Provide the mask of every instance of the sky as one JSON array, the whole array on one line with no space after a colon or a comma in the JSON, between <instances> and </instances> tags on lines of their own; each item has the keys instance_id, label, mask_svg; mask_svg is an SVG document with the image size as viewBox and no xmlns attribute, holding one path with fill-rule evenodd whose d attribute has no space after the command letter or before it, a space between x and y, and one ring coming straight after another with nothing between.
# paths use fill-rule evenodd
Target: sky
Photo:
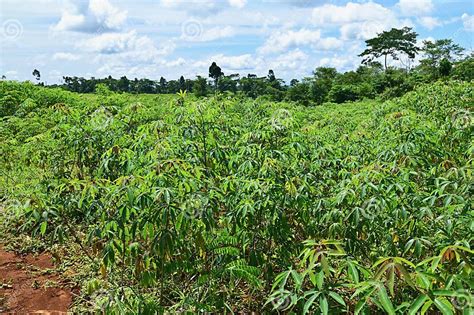
<instances>
[{"instance_id":1,"label":"sky","mask_svg":"<svg viewBox=\"0 0 474 315\"><path fill-rule=\"evenodd\" d=\"M251 73L263 76L272 68L278 78L289 79L308 77L317 66L330 66L342 71L354 70L361 62L357 55L365 49L365 40L384 30L406 26L412 27L419 35L419 41L449 38L472 52L474 33L474 0L374 0L370 1L314 0L47 0L0 0L0 74L12 80L33 80L32 72L36 67L41 73L41 80L49 84L62 83L62 76L107 77L149 78L156 80L163 76L168 79L177 79L182 75L191 79L198 75L207 76L210 63L215 60L226 75L237 73L244 75Z\"/></svg>"}]
</instances>

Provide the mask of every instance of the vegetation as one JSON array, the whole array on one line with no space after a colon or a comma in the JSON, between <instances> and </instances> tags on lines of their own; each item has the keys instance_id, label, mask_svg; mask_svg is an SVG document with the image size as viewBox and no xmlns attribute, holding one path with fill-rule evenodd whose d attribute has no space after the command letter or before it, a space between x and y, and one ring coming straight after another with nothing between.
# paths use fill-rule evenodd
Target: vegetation
<instances>
[{"instance_id":1,"label":"vegetation","mask_svg":"<svg viewBox=\"0 0 474 315\"><path fill-rule=\"evenodd\" d=\"M126 79L93 82L93 94L79 94L62 89L8 81L0 81L0 196L3 201L0 213L0 231L8 238L26 234L48 250L64 245L83 270L75 277L81 292L72 311L120 314L180 312L267 312L325 314L349 313L428 314L471 314L473 310L474 216L472 195L474 142L473 137L474 86L472 80L472 56L459 60L460 48L448 40L425 44L427 59L414 69L385 68L374 60L343 75L332 68L317 68L312 77L285 85L271 70L264 79L252 75L239 79L225 75L216 63L208 69L214 87L202 76L190 82L183 77L176 81L179 94L169 94L169 83L162 77L154 88L166 89L168 95L132 94ZM385 35L413 38L410 29ZM398 52L411 53L401 48L387 54L398 58Z\"/></svg>"},{"instance_id":2,"label":"vegetation","mask_svg":"<svg viewBox=\"0 0 474 315\"><path fill-rule=\"evenodd\" d=\"M209 80L201 76L194 79L185 79L183 75L177 80L168 81L162 77L157 81L136 78L132 81L125 76L115 79L111 77L100 79L93 78L89 79L67 76L63 77L64 82L60 87L70 91L82 93L94 93L98 84L105 84L111 91L118 92L142 94L174 94L185 90L199 97L206 96L213 92L219 92L254 98L265 96L275 101L296 101L303 105L317 105L327 102L342 103L350 101L381 98L388 99L401 96L414 89L417 84L433 82L440 80L456 79L471 82L474 78L474 63L472 55L463 55L464 49L449 39L442 39L431 41L424 41L422 47L417 47L417 34L409 26L401 29L394 28L389 31L385 31L366 41L367 48L358 56L363 57L361 66L355 71L340 73L334 68L322 67L315 69L312 76L300 80L292 79L288 85L281 79L277 78L274 71L270 69L267 76L259 77L253 73L242 77L238 74L225 75L221 68L214 61L209 68ZM36 68L32 73L36 81L40 81L40 73ZM401 64L401 69L389 64L390 59ZM422 54L418 66L413 66L415 57ZM383 59L383 66L378 60Z\"/></svg>"},{"instance_id":3,"label":"vegetation","mask_svg":"<svg viewBox=\"0 0 474 315\"><path fill-rule=\"evenodd\" d=\"M87 257L95 276L83 281L81 292L85 301L78 308L119 313L178 311L290 311L298 313L375 312L399 313L438 312L449 314L468 308L472 284L473 242L472 181L472 121L473 83L450 82L425 85L397 100L384 103L371 102L305 107L298 104L215 96L207 100L198 100L183 93L179 97L118 95L101 85L93 98L28 84L2 82L0 86L3 121L1 125L2 199L22 201L8 206L2 219L4 231L28 233L50 244L63 243L80 249L79 255Z\"/></svg>"}]
</instances>

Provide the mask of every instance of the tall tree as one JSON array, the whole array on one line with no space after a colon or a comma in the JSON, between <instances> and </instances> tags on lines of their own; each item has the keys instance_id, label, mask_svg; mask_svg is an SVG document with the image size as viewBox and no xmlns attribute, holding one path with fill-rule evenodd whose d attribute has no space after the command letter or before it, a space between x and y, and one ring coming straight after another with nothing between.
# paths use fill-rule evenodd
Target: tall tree
<instances>
[{"instance_id":1,"label":"tall tree","mask_svg":"<svg viewBox=\"0 0 474 315\"><path fill-rule=\"evenodd\" d=\"M35 78L38 82L39 81L41 77L40 71L36 69L34 69L34 72L33 70L32 74Z\"/></svg>"},{"instance_id":2,"label":"tall tree","mask_svg":"<svg viewBox=\"0 0 474 315\"><path fill-rule=\"evenodd\" d=\"M271 69L270 69L267 76L269 82L272 82L276 80L276 78L273 70Z\"/></svg>"},{"instance_id":3,"label":"tall tree","mask_svg":"<svg viewBox=\"0 0 474 315\"><path fill-rule=\"evenodd\" d=\"M448 76L452 67L452 63L459 59L462 56L464 49L460 46L456 44L450 39L440 39L433 41L424 40L422 50L424 57L420 62L420 66L421 70L433 78L437 78L439 75L444 76Z\"/></svg>"},{"instance_id":4,"label":"tall tree","mask_svg":"<svg viewBox=\"0 0 474 315\"><path fill-rule=\"evenodd\" d=\"M364 58L362 62L364 65L381 57L384 57L384 67L387 71L387 59L389 55L395 60L399 60L399 54L406 54L410 59L414 59L419 49L416 45L417 33L413 31L411 27L405 27L401 29L392 28L390 31L384 31L380 33L374 38L366 40L367 49L362 52L359 56Z\"/></svg>"},{"instance_id":5,"label":"tall tree","mask_svg":"<svg viewBox=\"0 0 474 315\"><path fill-rule=\"evenodd\" d=\"M185 76L181 76L179 80L179 89L184 91L185 89L186 91L186 81L184 77Z\"/></svg>"},{"instance_id":6,"label":"tall tree","mask_svg":"<svg viewBox=\"0 0 474 315\"><path fill-rule=\"evenodd\" d=\"M216 63L217 62L213 62L209 68L209 77L214 79L215 85L216 90L217 90L218 82L219 78L223 76L224 74L221 69Z\"/></svg>"}]
</instances>

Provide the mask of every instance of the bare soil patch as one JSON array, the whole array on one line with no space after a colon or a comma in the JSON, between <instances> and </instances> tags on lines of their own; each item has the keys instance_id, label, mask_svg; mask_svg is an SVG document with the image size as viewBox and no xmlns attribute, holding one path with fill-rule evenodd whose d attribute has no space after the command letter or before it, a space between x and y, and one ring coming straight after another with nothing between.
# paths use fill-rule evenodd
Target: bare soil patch
<instances>
[{"instance_id":1,"label":"bare soil patch","mask_svg":"<svg viewBox=\"0 0 474 315\"><path fill-rule=\"evenodd\" d=\"M14 253L6 251L0 246L0 314L65 314L72 301L72 290L68 288L55 271L51 256L47 254L21 256Z\"/></svg>"}]
</instances>

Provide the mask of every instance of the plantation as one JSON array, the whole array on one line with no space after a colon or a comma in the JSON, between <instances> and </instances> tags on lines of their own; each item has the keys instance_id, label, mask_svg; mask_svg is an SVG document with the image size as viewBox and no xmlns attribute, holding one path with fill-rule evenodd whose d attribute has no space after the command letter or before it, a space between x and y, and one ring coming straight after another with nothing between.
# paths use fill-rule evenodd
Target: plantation
<instances>
[{"instance_id":1,"label":"plantation","mask_svg":"<svg viewBox=\"0 0 474 315\"><path fill-rule=\"evenodd\" d=\"M2 242L23 251L48 250L63 269L73 266L76 272L69 276L81 292L72 305L73 312L102 311L109 313L215 312L350 313L419 313L472 313L474 211L472 195L474 84L454 81L423 85L403 97L386 102L372 101L306 107L293 103L276 103L265 98L225 97L219 94L202 100L190 95L140 95L116 94L101 86L95 95L84 95L26 84L5 81L0 83L1 195L3 202L0 219Z\"/></svg>"}]
</instances>

